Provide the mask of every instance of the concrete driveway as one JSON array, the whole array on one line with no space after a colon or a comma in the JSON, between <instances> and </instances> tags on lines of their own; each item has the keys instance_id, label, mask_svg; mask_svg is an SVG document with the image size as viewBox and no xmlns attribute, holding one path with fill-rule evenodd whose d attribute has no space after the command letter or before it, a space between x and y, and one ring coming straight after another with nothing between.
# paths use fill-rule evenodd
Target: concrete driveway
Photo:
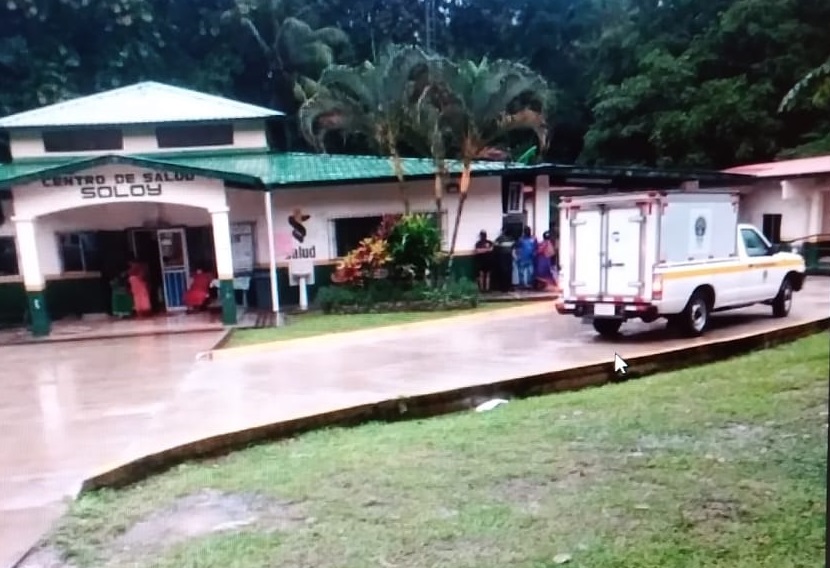
<instances>
[{"instance_id":1,"label":"concrete driveway","mask_svg":"<svg viewBox=\"0 0 830 568\"><path fill-rule=\"evenodd\" d=\"M14 562L64 510L62 499L74 495L84 477L140 456L206 436L405 395L415 395L603 361L612 362L615 351L624 356L636 356L690 344L690 340L669 337L663 323L625 325L623 337L612 342L598 339L591 328L570 317L558 316L547 302L534 314L515 315L509 310L493 312L474 320L441 322L406 330L379 330L372 334L332 336L275 351L214 361L195 361L195 355L215 343L217 334L193 334L2 348L0 375L0 539L0 567ZM772 320L769 307L761 306L716 316L711 331L698 343L830 316L830 279L814 279L796 298L790 319Z\"/></svg>"}]
</instances>

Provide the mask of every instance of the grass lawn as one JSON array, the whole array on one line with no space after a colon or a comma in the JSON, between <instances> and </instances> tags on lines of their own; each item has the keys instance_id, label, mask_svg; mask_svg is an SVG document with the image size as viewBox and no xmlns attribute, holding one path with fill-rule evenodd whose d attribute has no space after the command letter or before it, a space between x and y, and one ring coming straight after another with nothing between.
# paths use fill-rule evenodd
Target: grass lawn
<instances>
[{"instance_id":1,"label":"grass lawn","mask_svg":"<svg viewBox=\"0 0 830 568\"><path fill-rule=\"evenodd\" d=\"M51 555L62 554L75 566L206 567L547 568L558 565L601 568L786 568L822 566L824 557L829 336L821 334L796 343L720 363L612 386L515 402L486 413L468 413L429 420L315 432L289 441L258 446L211 462L188 464L123 491L104 491L82 497L49 540Z\"/></svg>"},{"instance_id":2,"label":"grass lawn","mask_svg":"<svg viewBox=\"0 0 830 568\"><path fill-rule=\"evenodd\" d=\"M479 313L526 305L526 302L500 302L498 303L484 303L473 309L423 312L378 313L341 315L337 314L330 315L314 312L288 317L289 325L277 328L243 329L234 331L224 347L236 347L253 344L302 338L340 332L351 331L447 318L464 314Z\"/></svg>"}]
</instances>

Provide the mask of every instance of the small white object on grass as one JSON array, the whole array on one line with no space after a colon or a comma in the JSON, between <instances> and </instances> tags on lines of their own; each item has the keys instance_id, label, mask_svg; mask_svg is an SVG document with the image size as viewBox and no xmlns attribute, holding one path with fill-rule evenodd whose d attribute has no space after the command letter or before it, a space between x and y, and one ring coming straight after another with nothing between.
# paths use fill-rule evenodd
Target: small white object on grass
<instances>
[{"instance_id":1,"label":"small white object on grass","mask_svg":"<svg viewBox=\"0 0 830 568\"><path fill-rule=\"evenodd\" d=\"M508 403L508 401L504 399L492 399L478 405L475 409L476 412L483 412L495 409L497 407Z\"/></svg>"},{"instance_id":2,"label":"small white object on grass","mask_svg":"<svg viewBox=\"0 0 830 568\"><path fill-rule=\"evenodd\" d=\"M553 559L553 564L559 565L566 564L572 560L572 556L566 553L562 553L556 555Z\"/></svg>"}]
</instances>

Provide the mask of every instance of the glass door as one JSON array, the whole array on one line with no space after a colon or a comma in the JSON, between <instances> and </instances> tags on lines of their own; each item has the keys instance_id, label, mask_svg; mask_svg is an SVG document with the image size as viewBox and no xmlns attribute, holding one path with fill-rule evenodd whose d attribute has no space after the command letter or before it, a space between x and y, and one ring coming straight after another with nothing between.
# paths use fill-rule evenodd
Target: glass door
<instances>
[{"instance_id":1,"label":"glass door","mask_svg":"<svg viewBox=\"0 0 830 568\"><path fill-rule=\"evenodd\" d=\"M184 229L161 229L157 231L165 303L167 311L182 310L186 308L184 300L185 294L189 284L189 278L190 272L188 264L187 243Z\"/></svg>"}]
</instances>

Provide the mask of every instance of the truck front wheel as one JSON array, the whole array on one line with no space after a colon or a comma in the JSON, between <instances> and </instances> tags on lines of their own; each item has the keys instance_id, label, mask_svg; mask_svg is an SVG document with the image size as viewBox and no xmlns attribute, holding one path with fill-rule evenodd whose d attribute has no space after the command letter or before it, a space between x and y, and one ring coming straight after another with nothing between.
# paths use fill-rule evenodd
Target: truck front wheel
<instances>
[{"instance_id":1,"label":"truck front wheel","mask_svg":"<svg viewBox=\"0 0 830 568\"><path fill-rule=\"evenodd\" d=\"M777 318L782 318L788 316L792 306L793 284L790 278L785 278L776 297L772 300L772 308L773 316Z\"/></svg>"},{"instance_id":2,"label":"truck front wheel","mask_svg":"<svg viewBox=\"0 0 830 568\"><path fill-rule=\"evenodd\" d=\"M700 292L695 292L690 299L686 307L680 317L680 321L682 328L689 336L696 337L702 335L709 322L710 311L706 296Z\"/></svg>"},{"instance_id":3,"label":"truck front wheel","mask_svg":"<svg viewBox=\"0 0 830 568\"><path fill-rule=\"evenodd\" d=\"M593 326L595 331L603 337L613 337L618 334L623 322L621 320L611 319L593 319Z\"/></svg>"}]
</instances>

